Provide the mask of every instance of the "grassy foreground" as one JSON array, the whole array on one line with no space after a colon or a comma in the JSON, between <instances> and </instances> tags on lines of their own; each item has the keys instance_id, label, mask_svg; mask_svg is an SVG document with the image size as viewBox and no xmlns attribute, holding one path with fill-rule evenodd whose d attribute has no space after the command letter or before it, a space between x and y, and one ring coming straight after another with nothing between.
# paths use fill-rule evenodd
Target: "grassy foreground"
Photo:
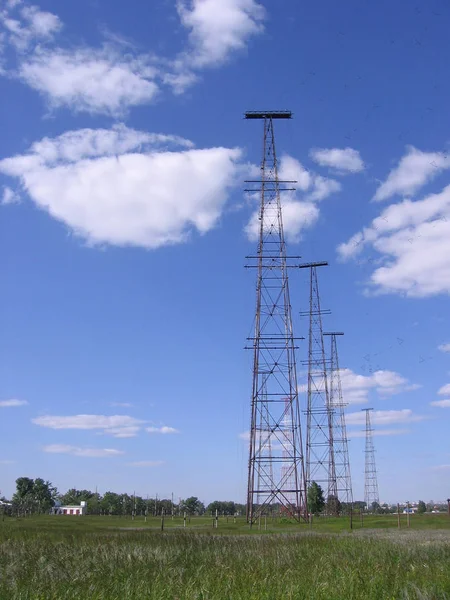
<instances>
[{"instance_id":1,"label":"grassy foreground","mask_svg":"<svg viewBox=\"0 0 450 600\"><path fill-rule=\"evenodd\" d=\"M343 520L335 519L313 525L312 532L309 527L271 522L267 532L254 530L251 536L243 520L227 523L222 519L217 530L212 528L212 519L193 519L189 528L183 529L181 520L167 521L164 533L158 531L161 522L153 518L148 521L103 517L41 517L19 520L8 518L0 524L0 598L32 600L87 599L261 600L290 599L327 600L376 599L450 599L450 533L448 516L416 517L411 518L411 528L398 531L396 517L383 524L384 518L366 519L363 530L356 526L350 534Z\"/></svg>"}]
</instances>

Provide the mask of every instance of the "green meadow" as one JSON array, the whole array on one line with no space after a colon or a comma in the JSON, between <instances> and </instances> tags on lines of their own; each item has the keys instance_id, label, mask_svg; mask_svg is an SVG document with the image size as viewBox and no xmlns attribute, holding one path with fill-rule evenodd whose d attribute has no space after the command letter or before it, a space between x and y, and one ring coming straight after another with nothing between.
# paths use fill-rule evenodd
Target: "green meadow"
<instances>
[{"instance_id":1,"label":"green meadow","mask_svg":"<svg viewBox=\"0 0 450 600\"><path fill-rule=\"evenodd\" d=\"M217 529L212 518L194 517L183 526L183 518L165 518L163 532L160 518L145 518L44 516L17 519L9 516L0 522L0 599L42 600L63 599L98 599L254 600L295 599L321 600L380 599L450 599L450 518L446 515L412 515L408 529L405 515L401 515L401 527L399 531L396 514L353 519L353 529L347 517L317 519L310 525L292 523L286 520L267 519L249 529L243 518L219 517Z\"/></svg>"}]
</instances>

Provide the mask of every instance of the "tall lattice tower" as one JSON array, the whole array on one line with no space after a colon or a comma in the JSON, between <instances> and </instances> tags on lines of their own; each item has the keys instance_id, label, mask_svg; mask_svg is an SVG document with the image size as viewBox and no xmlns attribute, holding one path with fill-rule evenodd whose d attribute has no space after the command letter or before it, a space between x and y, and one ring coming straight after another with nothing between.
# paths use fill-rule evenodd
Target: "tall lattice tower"
<instances>
[{"instance_id":1,"label":"tall lattice tower","mask_svg":"<svg viewBox=\"0 0 450 600\"><path fill-rule=\"evenodd\" d=\"M297 182L279 181L274 136L274 119L291 119L291 111L246 112L245 119L262 119L264 127L264 147L260 178L246 183L258 184L257 189L245 190L260 193L259 230L259 240L256 255L247 257L252 264L246 265L257 269L255 331L250 348L253 352L253 377L248 474L247 507L247 520L251 525L261 515L266 513L275 506L280 506L282 511L299 520L307 516L305 478L303 458L295 353L296 348L292 322L288 278L289 260L297 257L287 257L283 228L280 192L287 189L285 185ZM268 437L271 442L269 454Z\"/></svg>"},{"instance_id":2,"label":"tall lattice tower","mask_svg":"<svg viewBox=\"0 0 450 600\"><path fill-rule=\"evenodd\" d=\"M330 356L329 383L329 390L330 404L333 409L332 415L333 421L333 438L334 460L336 479L337 496L340 501L346 504L347 508L350 509L353 502L351 475L348 448L348 443L344 408L347 404L344 401L341 382L337 343L337 336L345 335L341 332L326 332L323 336L329 336L331 341Z\"/></svg>"},{"instance_id":3,"label":"tall lattice tower","mask_svg":"<svg viewBox=\"0 0 450 600\"><path fill-rule=\"evenodd\" d=\"M374 502L379 503L379 499L377 475L375 460L375 451L373 441L373 430L371 424L370 412L374 409L371 408L361 409L366 412L366 426L365 430L366 434L365 453L365 500L366 508L369 510Z\"/></svg>"},{"instance_id":4,"label":"tall lattice tower","mask_svg":"<svg viewBox=\"0 0 450 600\"><path fill-rule=\"evenodd\" d=\"M327 364L324 345L322 318L322 314L329 314L330 310L321 310L317 271L317 267L328 266L326 262L301 264L301 268L310 268L310 311L300 314L309 316L309 345L308 360L304 362L308 367L307 402L306 477L308 488L313 481L322 486L328 497L337 495L337 490L334 451L333 418L334 409L330 402L327 377Z\"/></svg>"}]
</instances>

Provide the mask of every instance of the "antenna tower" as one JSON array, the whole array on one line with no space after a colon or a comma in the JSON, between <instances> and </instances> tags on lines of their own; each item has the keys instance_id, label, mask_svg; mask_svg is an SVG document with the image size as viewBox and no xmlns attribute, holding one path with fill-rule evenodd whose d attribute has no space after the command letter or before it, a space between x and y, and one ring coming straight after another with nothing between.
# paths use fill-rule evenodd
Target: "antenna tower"
<instances>
[{"instance_id":1,"label":"antenna tower","mask_svg":"<svg viewBox=\"0 0 450 600\"><path fill-rule=\"evenodd\" d=\"M333 443L337 493L338 499L346 504L349 509L353 503L353 499L348 447L344 407L347 406L343 398L338 354L337 343L337 336L345 335L341 332L326 332L323 336L329 336L331 342L330 363L329 390L330 404L333 409Z\"/></svg>"},{"instance_id":2,"label":"antenna tower","mask_svg":"<svg viewBox=\"0 0 450 600\"><path fill-rule=\"evenodd\" d=\"M309 316L309 345L308 360L302 363L308 366L307 408L306 477L308 488L314 481L326 490L327 497L337 496L337 488L334 451L333 420L334 408L330 402L327 378L327 369L323 337L322 314L330 314L330 310L321 310L317 273L317 267L328 266L327 262L300 264L300 268L310 268L310 310L301 316Z\"/></svg>"},{"instance_id":3,"label":"antenna tower","mask_svg":"<svg viewBox=\"0 0 450 600\"><path fill-rule=\"evenodd\" d=\"M264 145L260 179L245 182L253 184L253 188L245 191L259 193L261 200L259 214L259 240L256 255L247 257L250 263L247 267L257 269L255 331L248 349L253 350L253 375L247 497L247 520L251 526L259 517L278 505L284 513L300 521L307 516L305 479L295 357L296 341L293 331L288 280L288 269L299 265L288 264L291 259L300 258L287 256L283 228L280 192L294 189L288 186L296 181L279 181L274 133L274 119L291 119L292 113L287 111L257 112L253 111L245 113L245 119L262 119L264 127Z\"/></svg>"},{"instance_id":4,"label":"antenna tower","mask_svg":"<svg viewBox=\"0 0 450 600\"><path fill-rule=\"evenodd\" d=\"M365 466L365 503L368 510L371 508L374 502L379 503L377 475L375 460L375 452L374 448L370 414L373 408L361 409L366 412L366 423Z\"/></svg>"}]
</instances>

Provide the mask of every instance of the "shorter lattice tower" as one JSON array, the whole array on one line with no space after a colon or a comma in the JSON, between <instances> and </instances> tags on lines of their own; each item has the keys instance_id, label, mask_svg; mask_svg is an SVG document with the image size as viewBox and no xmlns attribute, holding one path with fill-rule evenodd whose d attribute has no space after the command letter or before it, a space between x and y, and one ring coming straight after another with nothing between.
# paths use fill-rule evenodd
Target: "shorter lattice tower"
<instances>
[{"instance_id":1,"label":"shorter lattice tower","mask_svg":"<svg viewBox=\"0 0 450 600\"><path fill-rule=\"evenodd\" d=\"M379 499L377 475L375 460L375 451L373 441L373 430L371 424L370 412L374 409L373 408L361 409L366 412L366 426L365 430L366 434L365 455L365 497L364 497L367 510L370 510L374 503L379 503Z\"/></svg>"},{"instance_id":2,"label":"shorter lattice tower","mask_svg":"<svg viewBox=\"0 0 450 600\"><path fill-rule=\"evenodd\" d=\"M327 376L327 364L324 345L322 321L322 314L330 314L330 310L321 310L317 271L317 267L328 266L328 262L314 262L300 265L300 268L310 268L310 310L300 314L304 316L309 316L309 349L307 361L302 362L308 366L307 401L306 472L307 487L315 482L323 488L328 497L337 495L336 476L334 460L333 425L333 408L330 403Z\"/></svg>"},{"instance_id":3,"label":"shorter lattice tower","mask_svg":"<svg viewBox=\"0 0 450 600\"><path fill-rule=\"evenodd\" d=\"M330 405L332 406L334 463L336 476L336 481L337 495L340 502L346 504L346 508L350 510L353 503L352 485L348 447L348 442L344 409L347 405L344 400L343 396L337 345L337 336L345 335L341 332L326 332L323 336L329 336L331 344L330 353L329 386Z\"/></svg>"}]
</instances>

